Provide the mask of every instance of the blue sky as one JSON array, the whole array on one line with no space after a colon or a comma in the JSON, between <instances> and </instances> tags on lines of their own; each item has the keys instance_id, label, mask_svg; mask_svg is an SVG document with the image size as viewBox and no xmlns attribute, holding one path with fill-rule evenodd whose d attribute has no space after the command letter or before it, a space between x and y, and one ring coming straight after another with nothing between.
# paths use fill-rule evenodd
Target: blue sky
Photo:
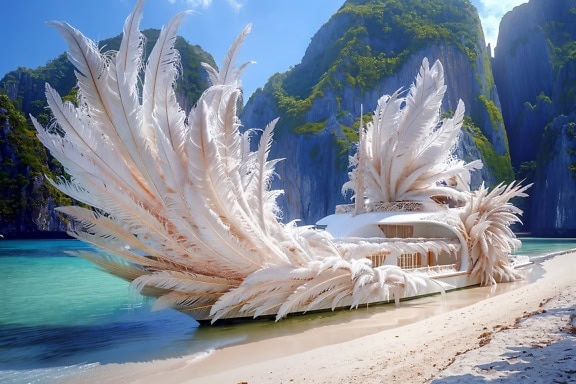
<instances>
[{"instance_id":1,"label":"blue sky","mask_svg":"<svg viewBox=\"0 0 576 384\"><path fill-rule=\"evenodd\" d=\"M250 95L257 87L262 87L270 76L277 72L283 72L300 62L313 35L343 4L343 0L146 0L141 28L160 28L175 14L184 10L193 10L192 14L187 16L179 32L190 43L199 45L214 56L217 64L221 62L230 44L248 23L252 23L252 31L243 47L240 60L258 62L245 70L243 78L245 94ZM97 41L120 34L124 21L136 0L4 0L0 17L0 38L3 53L0 57L0 77L20 66L32 68L42 65L66 50L66 46L55 30L46 25L45 21L52 20L65 21L82 31L88 37ZM473 4L478 8L487 40L495 44L499 22L503 14L527 0L472 0Z\"/></svg>"}]
</instances>

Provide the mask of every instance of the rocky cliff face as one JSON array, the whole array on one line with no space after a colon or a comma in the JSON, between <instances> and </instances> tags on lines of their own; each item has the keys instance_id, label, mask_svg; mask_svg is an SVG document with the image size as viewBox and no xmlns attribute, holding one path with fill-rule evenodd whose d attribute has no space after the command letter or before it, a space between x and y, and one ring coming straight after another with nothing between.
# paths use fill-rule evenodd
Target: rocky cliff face
<instances>
[{"instance_id":1,"label":"rocky cliff face","mask_svg":"<svg viewBox=\"0 0 576 384\"><path fill-rule=\"evenodd\" d=\"M410 86L425 56L431 61L439 60L444 64L447 88L443 106L444 111L454 111L459 98L464 101L469 118L457 154L466 160L482 158L486 165L482 173L474 176L476 186L482 178L490 184L513 177L508 150L508 145L490 64L476 10L465 0L439 1L357 1L347 2L314 36L301 63L285 74L277 74L249 100L242 118L246 127L262 127L274 117L281 116L271 157L287 158L276 167L280 178L276 186L285 189L285 197L278 199L286 220L298 218L309 224L332 212L335 205L346 201L339 192L347 177L348 155L354 151L361 106L367 114L374 109L379 97Z\"/></svg>"},{"instance_id":2,"label":"rocky cliff face","mask_svg":"<svg viewBox=\"0 0 576 384\"><path fill-rule=\"evenodd\" d=\"M12 106L8 98L4 95L0 95L0 142L4 145L0 146L0 181L2 188L0 195L0 233L7 237L32 237L40 233L44 234L65 231L65 225L54 213L55 206L70 202L47 184L44 175L54 175L48 167L48 154L36 139L33 132L28 129L25 118Z\"/></svg>"},{"instance_id":3,"label":"rocky cliff face","mask_svg":"<svg viewBox=\"0 0 576 384\"><path fill-rule=\"evenodd\" d=\"M569 52L562 52L570 49L576 35L576 0L557 0L553 2L542 0L531 0L530 2L517 7L503 17L500 27L498 41L493 62L494 75L502 103L502 111L510 142L510 149L513 163L516 168L523 162L535 160L537 155L539 142L545 127L556 115L568 112L565 108L572 104L569 100L560 100L567 97L567 85L574 82L574 71L570 70L573 65L565 60ZM574 93L568 98L574 99Z\"/></svg>"},{"instance_id":4,"label":"rocky cliff face","mask_svg":"<svg viewBox=\"0 0 576 384\"><path fill-rule=\"evenodd\" d=\"M531 168L535 173L535 185L530 192L531 196L526 209L528 214L527 227L536 235L564 235L575 227L570 218L574 215L574 182L569 169L576 160L566 132L571 130L569 124L575 111L576 89L576 0L532 0L517 7L503 17L493 63L494 76L502 103L502 111L509 137L512 162L516 169Z\"/></svg>"},{"instance_id":5,"label":"rocky cliff face","mask_svg":"<svg viewBox=\"0 0 576 384\"><path fill-rule=\"evenodd\" d=\"M541 145L532 193L531 215L531 229L534 234L545 236L571 237L576 236L576 209L574 205L576 198L576 159L574 155L576 148L576 111L568 115L562 115L554 119L552 123L546 128Z\"/></svg>"}]
</instances>

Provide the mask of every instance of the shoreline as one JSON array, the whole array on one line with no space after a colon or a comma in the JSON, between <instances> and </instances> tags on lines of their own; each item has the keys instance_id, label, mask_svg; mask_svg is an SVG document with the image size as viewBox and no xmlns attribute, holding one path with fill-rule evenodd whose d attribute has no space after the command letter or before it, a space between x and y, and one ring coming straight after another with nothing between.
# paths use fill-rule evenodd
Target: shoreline
<instances>
[{"instance_id":1,"label":"shoreline","mask_svg":"<svg viewBox=\"0 0 576 384\"><path fill-rule=\"evenodd\" d=\"M488 295L491 287L465 289L462 293L475 291L486 297L436 314L432 313L427 318L404 322L397 320L389 328L379 323L394 313L385 311L371 318L347 323L320 325L293 335L286 335L230 346L203 354L152 362L105 365L68 378L71 382L92 382L96 380L108 382L169 383L307 383L379 383L384 381L394 383L425 383L437 377L447 380L457 358L490 345L487 335L502 334L515 326L517 320L542 309L546 302L552 302L564 294L573 310L576 299L576 278L573 273L576 268L576 253L566 253L544 260L535 265L536 282L522 282L496 295ZM510 282L495 287L510 287ZM406 302L400 305L400 309L410 304ZM459 292L449 292L446 296L454 295Z\"/></svg>"}]
</instances>

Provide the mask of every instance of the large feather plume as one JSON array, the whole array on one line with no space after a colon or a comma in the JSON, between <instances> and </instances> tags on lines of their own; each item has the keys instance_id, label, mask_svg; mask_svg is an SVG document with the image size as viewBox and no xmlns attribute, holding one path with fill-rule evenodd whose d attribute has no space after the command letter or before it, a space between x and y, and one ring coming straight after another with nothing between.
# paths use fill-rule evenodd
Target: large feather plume
<instances>
[{"instance_id":1,"label":"large feather plume","mask_svg":"<svg viewBox=\"0 0 576 384\"><path fill-rule=\"evenodd\" d=\"M354 198L374 203L379 202L391 202L407 200L423 200L435 195L460 196L459 191L468 191L471 170L481 168L482 164L479 160L466 164L451 155L459 136L464 115L464 106L461 100L452 118L440 119L440 107L446 89L442 64L437 60L431 68L426 57L422 63L420 71L406 97L401 97L401 90L379 99L373 118L361 134L364 138L359 145L359 150L355 157L351 159L351 164L354 168L350 174L350 181L343 185L343 193L350 189L355 193ZM359 186L364 192L362 196L358 195ZM358 164L359 156L363 160Z\"/></svg>"},{"instance_id":2,"label":"large feather plume","mask_svg":"<svg viewBox=\"0 0 576 384\"><path fill-rule=\"evenodd\" d=\"M179 72L179 54L174 48L177 30L184 14L177 15L162 31L146 63L142 58L143 37L138 30L144 3L139 0L124 26L122 43L118 52L100 52L96 45L67 23L52 23L69 45L69 58L76 68L78 83L78 105L63 101L54 89L46 85L46 98L56 120L45 129L32 117L39 139L63 165L71 178L50 181L60 190L92 208L61 207L60 212L72 218L71 235L100 247L106 253L81 253L101 267L131 282L141 293L157 297L156 308L172 307L202 319L275 314L278 319L290 313L325 307L353 306L417 293L432 281L392 266L374 267L367 256L374 252L374 243L341 244L327 233L279 221L276 198L282 191L269 190L277 160L268 160L276 120L261 131L257 150L249 150L254 129L241 133L236 109L240 96L240 75L246 64L236 67L235 56L250 29L249 25L233 44L220 70L205 65L212 83L188 115L177 105L174 84ZM401 99L398 92L381 100L366 133L366 196L375 202L424 197L444 188L439 182L457 177L466 182L468 170L477 165L465 165L446 154L454 142L464 111L460 105L453 119L444 120L439 130L438 110L444 91L441 65L437 63L430 69L425 60L418 78L405 99ZM422 244L395 244L390 251L421 250ZM499 273L500 263L479 261L477 268L485 268ZM428 244L427 249L453 250L454 244ZM511 218L500 212L501 224ZM515 188L504 195L514 194Z\"/></svg>"},{"instance_id":3,"label":"large feather plume","mask_svg":"<svg viewBox=\"0 0 576 384\"><path fill-rule=\"evenodd\" d=\"M520 276L512 268L509 261L509 255L522 245L510 228L510 225L520 221L518 215L522 215L522 210L512 204L510 200L516 197L527 197L526 191L531 185L522 186L514 182L507 185L500 184L490 192L482 185L477 191L473 192L461 215L468 244L470 260L470 265L469 269L471 273L480 277L483 284L494 284L498 282L503 282L517 280Z\"/></svg>"}]
</instances>

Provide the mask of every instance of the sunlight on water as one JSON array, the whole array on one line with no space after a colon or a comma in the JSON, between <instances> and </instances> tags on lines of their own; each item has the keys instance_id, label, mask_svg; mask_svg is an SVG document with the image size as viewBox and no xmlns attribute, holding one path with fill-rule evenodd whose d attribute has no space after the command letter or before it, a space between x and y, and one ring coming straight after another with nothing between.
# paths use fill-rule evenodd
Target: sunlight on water
<instances>
[{"instance_id":1,"label":"sunlight on water","mask_svg":"<svg viewBox=\"0 0 576 384\"><path fill-rule=\"evenodd\" d=\"M285 319L281 322L265 321L214 327L201 327L191 318L178 312L170 310L150 312L152 300L143 297L133 291L127 282L106 273L86 260L68 255L66 251L95 250L90 246L75 240L23 241L1 240L0 246L0 383L49 382L88 370L98 365L116 362L147 361L191 354L201 356L216 348L240 342L251 342L259 339L293 334L336 322L340 323L369 318L374 314L396 310L393 306L373 307L365 310L330 312ZM576 248L576 239L542 239L526 238L518 253L532 257L568 249ZM459 301L458 294L450 294L439 304L437 298L433 297L403 305L406 314L412 306L416 309L407 321L416 321L425 311L446 310ZM374 329L364 329L360 332L376 332L379 328L374 325Z\"/></svg>"}]
</instances>

